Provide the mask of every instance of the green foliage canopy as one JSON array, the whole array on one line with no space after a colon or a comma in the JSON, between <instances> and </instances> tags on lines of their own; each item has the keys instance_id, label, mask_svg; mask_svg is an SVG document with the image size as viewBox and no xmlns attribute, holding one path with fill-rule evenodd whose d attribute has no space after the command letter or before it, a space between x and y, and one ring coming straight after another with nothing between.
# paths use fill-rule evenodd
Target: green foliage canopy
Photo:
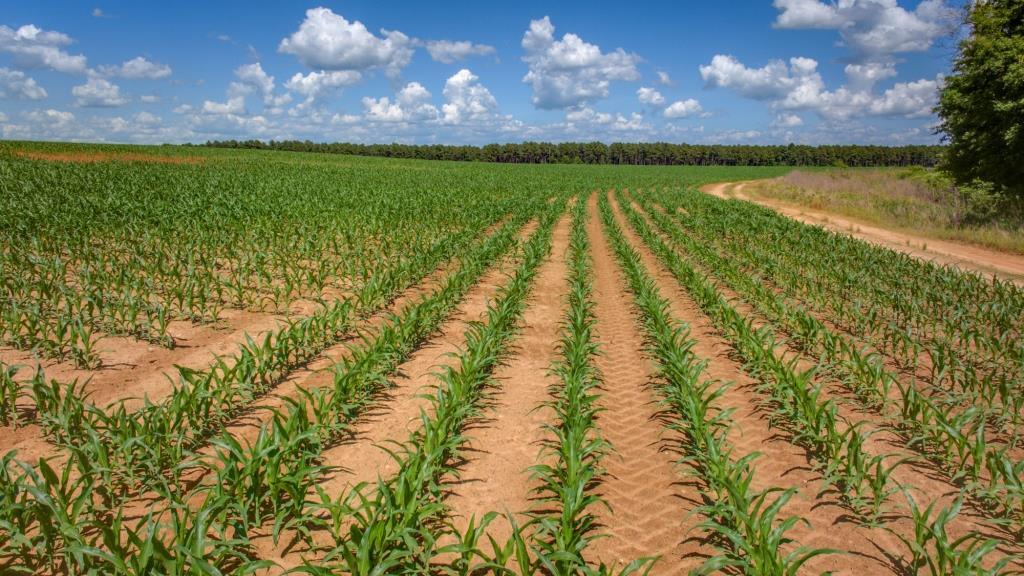
<instances>
[{"instance_id":1,"label":"green foliage canopy","mask_svg":"<svg viewBox=\"0 0 1024 576\"><path fill-rule=\"evenodd\" d=\"M979 0L968 8L967 21L971 28L971 35L961 42L953 74L947 79L936 110L942 119L941 128L950 142L945 165L958 183L965 184L979 180L992 183L1017 196L1024 196L1024 0Z\"/></svg>"}]
</instances>

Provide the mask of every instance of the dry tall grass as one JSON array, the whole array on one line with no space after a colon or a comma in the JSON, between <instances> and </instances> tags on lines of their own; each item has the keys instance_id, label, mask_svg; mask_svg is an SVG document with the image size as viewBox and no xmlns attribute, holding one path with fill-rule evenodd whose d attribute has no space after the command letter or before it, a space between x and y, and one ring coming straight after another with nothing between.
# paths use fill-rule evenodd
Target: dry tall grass
<instances>
[{"instance_id":1,"label":"dry tall grass","mask_svg":"<svg viewBox=\"0 0 1024 576\"><path fill-rule=\"evenodd\" d=\"M777 200L816 210L830 212L885 227L934 238L962 241L1013 252L1024 253L1024 223L1019 204L1003 202L981 217L977 200L958 190L940 176L920 169L840 169L816 171L794 171L782 177L750 184L743 191L753 196Z\"/></svg>"}]
</instances>

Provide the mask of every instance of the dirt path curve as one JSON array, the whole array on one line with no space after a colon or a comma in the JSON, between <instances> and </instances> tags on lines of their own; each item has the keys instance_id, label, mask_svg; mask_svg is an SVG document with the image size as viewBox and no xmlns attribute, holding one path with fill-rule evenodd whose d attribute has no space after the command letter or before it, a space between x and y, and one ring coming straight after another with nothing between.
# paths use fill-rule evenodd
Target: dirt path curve
<instances>
[{"instance_id":1,"label":"dirt path curve","mask_svg":"<svg viewBox=\"0 0 1024 576\"><path fill-rule=\"evenodd\" d=\"M548 372L558 356L559 328L567 305L568 275L566 256L569 240L571 217L566 213L553 229L551 254L538 271L521 324L521 331L511 344L512 356L494 373L498 385L486 411L466 432L468 443L460 449L466 460L459 470L459 478L447 484L452 491L447 501L453 508L456 528L463 532L472 516L478 519L490 511L515 513L521 526L524 519L520 514L530 509L532 490L540 484L531 478L529 467L536 464L541 442L548 436L543 426L555 418L551 409L542 405L550 399L549 388L559 381ZM511 534L511 527L505 519L499 518L492 523L488 533L504 543Z\"/></svg>"},{"instance_id":2,"label":"dirt path curve","mask_svg":"<svg viewBox=\"0 0 1024 576\"><path fill-rule=\"evenodd\" d=\"M592 560L621 566L637 558L660 556L653 574L683 574L701 564L702 559L691 555L698 550L694 543L685 541L693 518L686 516L693 505L694 490L683 486L657 416L659 409L653 392L649 387L652 377L649 360L643 354L644 342L630 307L630 298L610 244L606 238L597 208L597 197L593 194L588 203L587 231L593 252L594 297L596 321L594 336L602 352L595 360L604 380L599 406L604 410L597 418L602 435L616 450L602 461L607 473L597 491L612 508L597 507L594 511L608 537L595 540L590 547Z\"/></svg>"},{"instance_id":3,"label":"dirt path curve","mask_svg":"<svg viewBox=\"0 0 1024 576\"><path fill-rule=\"evenodd\" d=\"M819 226L922 259L932 261L938 264L949 264L990 277L995 276L1024 286L1024 256L1002 252L957 242L928 238L903 232L898 232L863 223L853 219L827 212L797 206L778 201L752 197L742 191L749 182L725 182L706 185L700 190L721 198L745 200L770 208L790 218L812 225Z\"/></svg>"}]
</instances>

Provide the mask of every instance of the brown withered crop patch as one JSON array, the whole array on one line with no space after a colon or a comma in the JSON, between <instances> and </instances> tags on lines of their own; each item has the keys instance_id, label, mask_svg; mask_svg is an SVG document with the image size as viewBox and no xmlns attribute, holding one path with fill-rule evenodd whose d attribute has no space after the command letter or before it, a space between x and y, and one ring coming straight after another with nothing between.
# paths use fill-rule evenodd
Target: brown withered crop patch
<instances>
[{"instance_id":1,"label":"brown withered crop patch","mask_svg":"<svg viewBox=\"0 0 1024 576\"><path fill-rule=\"evenodd\" d=\"M136 153L108 152L54 152L32 151L18 151L14 153L20 157L38 160L61 162L89 163L123 161L128 162L146 162L166 164L184 164L197 165L206 163L204 158L193 156L166 156Z\"/></svg>"}]
</instances>

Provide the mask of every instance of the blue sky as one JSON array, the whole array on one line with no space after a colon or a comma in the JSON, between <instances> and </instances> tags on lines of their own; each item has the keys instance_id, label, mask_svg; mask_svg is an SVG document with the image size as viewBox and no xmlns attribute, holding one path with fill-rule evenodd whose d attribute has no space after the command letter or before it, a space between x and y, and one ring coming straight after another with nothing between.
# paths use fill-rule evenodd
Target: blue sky
<instances>
[{"instance_id":1,"label":"blue sky","mask_svg":"<svg viewBox=\"0 0 1024 576\"><path fill-rule=\"evenodd\" d=\"M613 3L357 2L94 2L9 2L0 14L0 134L4 138L158 143L201 142L210 139L307 139L318 141L453 143L589 140L712 143L935 143L933 104L954 53L958 5L951 0L807 0Z\"/></svg>"}]
</instances>

